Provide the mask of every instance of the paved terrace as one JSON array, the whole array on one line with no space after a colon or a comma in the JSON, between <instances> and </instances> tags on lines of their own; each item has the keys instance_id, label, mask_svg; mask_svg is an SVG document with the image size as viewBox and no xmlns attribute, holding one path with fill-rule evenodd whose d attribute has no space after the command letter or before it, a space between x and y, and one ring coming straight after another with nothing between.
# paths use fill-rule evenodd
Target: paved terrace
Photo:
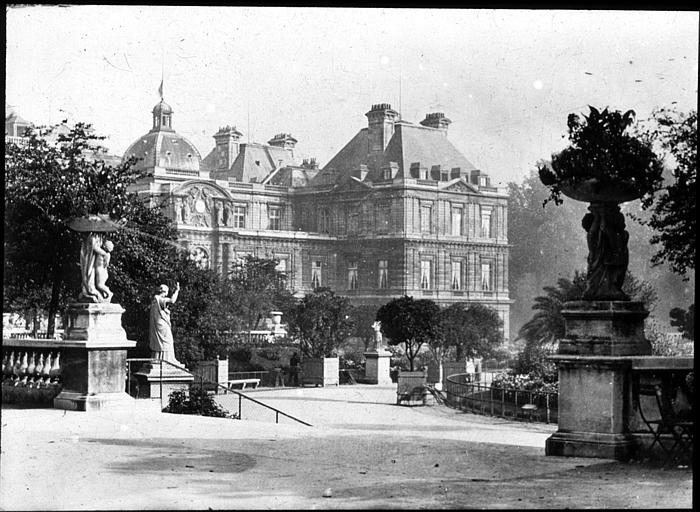
<instances>
[{"instance_id":1,"label":"paved terrace","mask_svg":"<svg viewBox=\"0 0 700 512\"><path fill-rule=\"evenodd\" d=\"M468 508L688 508L692 507L692 469L659 469L604 460L544 457L544 440L557 428L553 425L519 423L464 413L439 406L413 407L395 406L395 388L358 385L329 388L255 390L250 395L310 422L314 427L165 414L140 405L131 412L89 414L48 409L3 409L0 504L3 510L112 509ZM332 498L322 497L327 487L332 490Z\"/></svg>"}]
</instances>

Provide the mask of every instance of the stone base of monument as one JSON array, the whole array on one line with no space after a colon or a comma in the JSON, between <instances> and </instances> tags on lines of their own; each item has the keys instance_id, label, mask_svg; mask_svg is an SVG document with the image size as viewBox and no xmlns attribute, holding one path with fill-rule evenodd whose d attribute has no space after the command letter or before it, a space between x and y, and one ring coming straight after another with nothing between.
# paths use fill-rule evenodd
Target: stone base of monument
<instances>
[{"instance_id":1,"label":"stone base of monument","mask_svg":"<svg viewBox=\"0 0 700 512\"><path fill-rule=\"evenodd\" d=\"M68 306L68 324L64 339L56 344L61 352L61 377L63 381L62 391L53 399L54 408L83 411L123 408L133 403L133 399L125 392L126 380L126 365L127 349L135 346L136 342L127 340L125 332L121 325L121 317L124 310L119 304L99 303L75 303Z\"/></svg>"},{"instance_id":2,"label":"stone base of monument","mask_svg":"<svg viewBox=\"0 0 700 512\"><path fill-rule=\"evenodd\" d=\"M184 368L176 367L164 362L161 364L154 360L152 363L146 363L136 372L133 375L137 382L137 389L136 393L138 398L160 398L167 399L172 391L189 389L194 380L194 375Z\"/></svg>"},{"instance_id":3,"label":"stone base of monument","mask_svg":"<svg viewBox=\"0 0 700 512\"><path fill-rule=\"evenodd\" d=\"M550 358L559 364L559 377L558 431L546 441L546 455L555 455L605 458L623 460L628 459L635 447L627 425L629 404L628 391L631 375L631 356L651 354L651 346L644 336L643 322L648 313L640 302L622 301L578 301L565 303L562 312L566 329L565 338L560 341L558 354Z\"/></svg>"},{"instance_id":4,"label":"stone base of monument","mask_svg":"<svg viewBox=\"0 0 700 512\"><path fill-rule=\"evenodd\" d=\"M385 386L393 385L390 374L390 364L391 352L381 349L364 352L366 362L365 371L365 376L362 383L373 384Z\"/></svg>"},{"instance_id":5,"label":"stone base of monument","mask_svg":"<svg viewBox=\"0 0 700 512\"><path fill-rule=\"evenodd\" d=\"M651 355L651 346L644 336L644 320L648 315L642 302L622 301L573 301L565 303L562 312L565 320L566 330L565 338L560 341L558 353L562 355L622 356L631 355Z\"/></svg>"}]
</instances>

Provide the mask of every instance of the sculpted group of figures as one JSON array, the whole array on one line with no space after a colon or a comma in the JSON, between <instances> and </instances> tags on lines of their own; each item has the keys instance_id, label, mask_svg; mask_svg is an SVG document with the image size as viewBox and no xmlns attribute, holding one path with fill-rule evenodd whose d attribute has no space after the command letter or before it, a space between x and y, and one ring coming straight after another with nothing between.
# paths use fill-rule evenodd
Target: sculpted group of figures
<instances>
[{"instance_id":1,"label":"sculpted group of figures","mask_svg":"<svg viewBox=\"0 0 700 512\"><path fill-rule=\"evenodd\" d=\"M191 189L187 195L183 197L174 197L173 204L176 222L200 226L210 227L213 221L217 226L233 227L233 205L226 201L219 199L215 199L211 193L205 188L201 189L195 187Z\"/></svg>"},{"instance_id":2,"label":"sculpted group of figures","mask_svg":"<svg viewBox=\"0 0 700 512\"><path fill-rule=\"evenodd\" d=\"M111 256L114 246L110 240L104 240L102 234L95 232L87 232L84 236L80 253L80 260L82 288L79 297L79 301L91 303L110 303L113 294L106 284ZM151 303L149 321L149 344L152 359L164 360L180 365L182 364L175 358L174 345L170 315L170 306L176 302L180 288L180 284L176 283L172 296L168 297L169 289L167 285L161 284Z\"/></svg>"}]
</instances>

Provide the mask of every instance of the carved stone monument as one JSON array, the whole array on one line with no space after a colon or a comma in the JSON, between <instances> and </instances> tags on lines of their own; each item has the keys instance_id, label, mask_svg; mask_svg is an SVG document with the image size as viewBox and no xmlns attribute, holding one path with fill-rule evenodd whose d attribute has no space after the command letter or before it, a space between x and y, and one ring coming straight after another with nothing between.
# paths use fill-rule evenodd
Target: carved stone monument
<instances>
[{"instance_id":1,"label":"carved stone monument","mask_svg":"<svg viewBox=\"0 0 700 512\"><path fill-rule=\"evenodd\" d=\"M562 311L565 322L565 337L560 341L558 354L552 358L557 361L559 368L559 411L558 430L546 441L546 454L553 455L626 459L633 452L634 445L626 423L629 363L625 357L651 354L651 347L644 335L644 320L648 314L641 302L632 302L621 289L628 264L628 235L619 203L635 199L636 195L622 184L616 188L602 187L591 179L577 184L561 187L563 193L571 198L590 202L589 211L582 220L582 226L586 230L589 253L587 259L587 280L583 300L566 302Z\"/></svg>"},{"instance_id":2,"label":"carved stone monument","mask_svg":"<svg viewBox=\"0 0 700 512\"><path fill-rule=\"evenodd\" d=\"M132 399L125 391L125 375L127 349L134 346L137 342L128 340L121 324L121 316L125 310L118 304L111 304L112 293L107 286L108 270L113 244L103 239L104 233L118 230L119 224L111 221L107 215L90 215L70 221L70 228L83 234L83 240L80 253L81 291L77 302L69 304L67 310L68 322L64 338L61 343L63 371L63 390L53 399L54 408L88 411L132 404Z\"/></svg>"},{"instance_id":3,"label":"carved stone monument","mask_svg":"<svg viewBox=\"0 0 700 512\"><path fill-rule=\"evenodd\" d=\"M374 342L373 347L364 354L366 360L365 375L365 382L372 384L385 385L392 385L390 374L390 361L391 353L383 348L383 340L381 330L381 322L375 321L372 326L375 332Z\"/></svg>"}]
</instances>

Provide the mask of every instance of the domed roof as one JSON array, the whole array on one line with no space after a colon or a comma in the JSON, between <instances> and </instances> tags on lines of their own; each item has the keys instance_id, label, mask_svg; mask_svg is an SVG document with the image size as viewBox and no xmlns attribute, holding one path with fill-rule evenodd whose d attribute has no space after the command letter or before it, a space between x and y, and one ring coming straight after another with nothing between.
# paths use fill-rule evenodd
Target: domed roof
<instances>
[{"instance_id":1,"label":"domed roof","mask_svg":"<svg viewBox=\"0 0 700 512\"><path fill-rule=\"evenodd\" d=\"M184 137L173 131L150 131L131 144L124 154L124 159L136 156L141 159L135 166L139 169L148 169L156 166L176 170L199 171L202 159L200 153L192 143Z\"/></svg>"},{"instance_id":2,"label":"domed roof","mask_svg":"<svg viewBox=\"0 0 700 512\"><path fill-rule=\"evenodd\" d=\"M173 109L161 98L160 102L153 107L153 128L147 133L131 144L124 154L124 160L136 155L140 160L136 164L136 169L150 169L158 167L179 171L200 171L202 160L200 153L192 143L184 137L173 130L172 125L172 117Z\"/></svg>"},{"instance_id":3,"label":"domed roof","mask_svg":"<svg viewBox=\"0 0 700 512\"><path fill-rule=\"evenodd\" d=\"M169 114L173 113L173 109L166 103L161 99L159 103L155 105L152 111L154 114L159 113L164 113Z\"/></svg>"}]
</instances>

